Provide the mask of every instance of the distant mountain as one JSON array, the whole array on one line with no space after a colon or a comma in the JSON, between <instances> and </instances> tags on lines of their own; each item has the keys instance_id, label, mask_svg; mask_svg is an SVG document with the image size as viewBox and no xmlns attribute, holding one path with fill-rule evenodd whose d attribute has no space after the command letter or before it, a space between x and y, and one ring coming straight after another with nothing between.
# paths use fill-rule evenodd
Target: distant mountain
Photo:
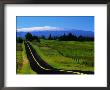
<instances>
[{"instance_id":1,"label":"distant mountain","mask_svg":"<svg viewBox=\"0 0 110 90\"><path fill-rule=\"evenodd\" d=\"M48 37L51 33L51 36L60 36L65 34L63 33L67 34L71 33L77 36L80 36L81 34L81 36L94 37L94 32L90 31L86 31L80 30L71 29L69 30L51 30L47 31L49 30L39 31L35 31L29 32L33 35L38 36L42 36L42 35L46 37ZM16 35L17 33L17 37L25 37L25 36L27 32L17 32Z\"/></svg>"}]
</instances>

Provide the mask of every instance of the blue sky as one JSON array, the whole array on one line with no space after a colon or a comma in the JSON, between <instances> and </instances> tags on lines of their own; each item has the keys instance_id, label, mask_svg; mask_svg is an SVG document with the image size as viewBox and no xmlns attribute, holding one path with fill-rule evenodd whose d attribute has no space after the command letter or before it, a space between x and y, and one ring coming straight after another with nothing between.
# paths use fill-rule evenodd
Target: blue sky
<instances>
[{"instance_id":1,"label":"blue sky","mask_svg":"<svg viewBox=\"0 0 110 90\"><path fill-rule=\"evenodd\" d=\"M61 30L61 29L63 30L64 28L69 29L75 29L89 31L94 31L94 16L17 16L16 19L17 24L16 25L18 31L24 31L28 30L26 31L36 30L34 29L39 30L53 30L51 29L55 30L53 29Z\"/></svg>"}]
</instances>

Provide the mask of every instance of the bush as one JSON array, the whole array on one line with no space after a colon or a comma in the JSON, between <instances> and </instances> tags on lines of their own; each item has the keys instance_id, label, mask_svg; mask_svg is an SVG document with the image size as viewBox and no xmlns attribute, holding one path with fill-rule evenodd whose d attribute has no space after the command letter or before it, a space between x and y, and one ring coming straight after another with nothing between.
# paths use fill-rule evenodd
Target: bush
<instances>
[{"instance_id":1,"label":"bush","mask_svg":"<svg viewBox=\"0 0 110 90\"><path fill-rule=\"evenodd\" d=\"M23 39L19 37L17 39L17 43L22 43L23 41Z\"/></svg>"}]
</instances>

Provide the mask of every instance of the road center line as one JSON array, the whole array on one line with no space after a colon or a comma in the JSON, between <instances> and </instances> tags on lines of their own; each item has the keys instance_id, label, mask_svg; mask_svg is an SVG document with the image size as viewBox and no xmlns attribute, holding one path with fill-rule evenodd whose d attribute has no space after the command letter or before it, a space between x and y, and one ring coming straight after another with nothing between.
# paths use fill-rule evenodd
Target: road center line
<instances>
[{"instance_id":1,"label":"road center line","mask_svg":"<svg viewBox=\"0 0 110 90\"><path fill-rule=\"evenodd\" d=\"M27 42L26 43L32 56L34 60L40 68L44 69L45 70L50 70L52 69L47 69L41 66L35 58ZM78 74L83 74L84 76L84 73L76 72L72 71L65 71L67 72L72 72ZM66 70L58 70L60 71L64 71Z\"/></svg>"},{"instance_id":2,"label":"road center line","mask_svg":"<svg viewBox=\"0 0 110 90\"><path fill-rule=\"evenodd\" d=\"M34 60L40 68L44 69L45 70L49 70L51 69L47 69L43 67L38 63L33 54L28 44L27 45L28 47L32 56Z\"/></svg>"}]
</instances>

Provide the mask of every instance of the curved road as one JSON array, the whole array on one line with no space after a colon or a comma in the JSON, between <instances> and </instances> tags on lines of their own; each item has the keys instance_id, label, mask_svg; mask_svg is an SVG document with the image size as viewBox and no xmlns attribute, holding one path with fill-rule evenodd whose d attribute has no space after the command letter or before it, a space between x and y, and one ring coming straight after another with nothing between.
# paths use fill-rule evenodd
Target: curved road
<instances>
[{"instance_id":1,"label":"curved road","mask_svg":"<svg viewBox=\"0 0 110 90\"><path fill-rule=\"evenodd\" d=\"M73 70L63 70L54 68L48 64L43 60L42 59L37 53L33 47L32 47L28 41L26 41L24 42L27 55L28 60L29 58L30 65L33 71L37 72L39 74L94 74L94 72L88 71Z\"/></svg>"}]
</instances>

